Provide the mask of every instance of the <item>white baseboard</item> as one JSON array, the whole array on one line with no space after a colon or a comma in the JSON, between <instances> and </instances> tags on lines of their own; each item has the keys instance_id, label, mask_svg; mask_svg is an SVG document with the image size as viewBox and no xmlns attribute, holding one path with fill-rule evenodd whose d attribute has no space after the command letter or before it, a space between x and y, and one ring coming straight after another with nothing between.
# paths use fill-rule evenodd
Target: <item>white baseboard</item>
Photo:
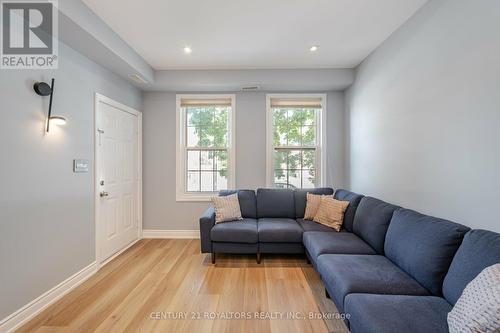
<instances>
[{"instance_id":1,"label":"white baseboard","mask_svg":"<svg viewBox=\"0 0 500 333\"><path fill-rule=\"evenodd\" d=\"M98 271L99 267L103 266L112 259L137 242L134 241L121 251L100 265L96 262L94 262L68 278L18 310L0 321L0 332L5 333L12 332L19 328L37 315L51 305L89 278ZM199 230L143 230L143 238L167 238L190 239L200 239Z\"/></svg>"},{"instance_id":2,"label":"white baseboard","mask_svg":"<svg viewBox=\"0 0 500 333\"><path fill-rule=\"evenodd\" d=\"M161 230L143 229L143 238L155 238L170 239L168 238L175 239L200 239L200 230Z\"/></svg>"},{"instance_id":3,"label":"white baseboard","mask_svg":"<svg viewBox=\"0 0 500 333\"><path fill-rule=\"evenodd\" d=\"M12 314L0 321L0 332L12 332L27 322L42 311L68 293L73 289L82 283L97 272L97 263L94 262L89 265L65 280L53 288L43 294Z\"/></svg>"}]
</instances>

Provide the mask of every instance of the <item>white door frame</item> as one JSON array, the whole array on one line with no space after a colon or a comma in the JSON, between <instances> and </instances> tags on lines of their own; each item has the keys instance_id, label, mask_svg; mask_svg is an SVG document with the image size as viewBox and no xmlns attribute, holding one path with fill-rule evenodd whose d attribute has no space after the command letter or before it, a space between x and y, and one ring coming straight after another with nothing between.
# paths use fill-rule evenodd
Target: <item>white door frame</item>
<instances>
[{"instance_id":1,"label":"white door frame","mask_svg":"<svg viewBox=\"0 0 500 333\"><path fill-rule=\"evenodd\" d=\"M98 93L95 93L94 118L94 201L94 207L95 247L95 257L98 269L106 264L142 238L142 112L141 112L130 107ZM139 202L138 207L138 231L137 240L133 242L128 246L102 262L101 243L101 234L99 216L99 196L100 182L98 170L100 162L97 150L97 145L99 138L97 119L99 103L101 102L107 104L136 116L138 120L138 161L138 180L137 185L138 189L138 198Z\"/></svg>"}]
</instances>

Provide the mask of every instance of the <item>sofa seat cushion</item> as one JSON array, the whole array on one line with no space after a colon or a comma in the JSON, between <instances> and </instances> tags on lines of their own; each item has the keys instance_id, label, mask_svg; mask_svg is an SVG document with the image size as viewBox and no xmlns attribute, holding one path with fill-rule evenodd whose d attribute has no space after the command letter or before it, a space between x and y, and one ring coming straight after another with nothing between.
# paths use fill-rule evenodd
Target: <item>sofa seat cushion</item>
<instances>
[{"instance_id":1,"label":"sofa seat cushion","mask_svg":"<svg viewBox=\"0 0 500 333\"><path fill-rule=\"evenodd\" d=\"M355 255L333 254L323 254L318 257L317 262L317 268L330 295L340 311L344 311L344 304L345 296L352 293L365 293L382 294L405 295L429 295L429 292L416 281L385 257L378 255Z\"/></svg>"},{"instance_id":2,"label":"sofa seat cushion","mask_svg":"<svg viewBox=\"0 0 500 333\"><path fill-rule=\"evenodd\" d=\"M212 228L210 232L211 240L215 242L249 243L253 244L258 242L257 221L256 219L245 218L239 221L226 222L222 222L217 224Z\"/></svg>"},{"instance_id":3,"label":"sofa seat cushion","mask_svg":"<svg viewBox=\"0 0 500 333\"><path fill-rule=\"evenodd\" d=\"M312 262L316 265L318 256L325 254L362 254L373 255L377 253L374 250L360 238L354 234L349 232L325 232L312 231L308 232L305 232L303 236L303 242Z\"/></svg>"},{"instance_id":4,"label":"sofa seat cushion","mask_svg":"<svg viewBox=\"0 0 500 333\"><path fill-rule=\"evenodd\" d=\"M388 229L386 236L384 250L385 254L388 258L436 296L441 296L443 281L457 250L462 242L464 235L471 229L462 225L435 217L424 215L414 211L402 208L395 211Z\"/></svg>"},{"instance_id":5,"label":"sofa seat cushion","mask_svg":"<svg viewBox=\"0 0 500 333\"><path fill-rule=\"evenodd\" d=\"M257 223L258 233L258 238L259 242L267 242L271 243L276 242L301 243L303 231L299 224L293 219L286 218L260 218Z\"/></svg>"},{"instance_id":6,"label":"sofa seat cushion","mask_svg":"<svg viewBox=\"0 0 500 333\"><path fill-rule=\"evenodd\" d=\"M448 312L453 308L445 299L434 296L381 295L371 294L348 294L345 300L345 310L349 315L349 321L351 332L356 333L393 333L448 332L447 317Z\"/></svg>"},{"instance_id":7,"label":"sofa seat cushion","mask_svg":"<svg viewBox=\"0 0 500 333\"><path fill-rule=\"evenodd\" d=\"M297 219L297 221L302 228L303 228L304 232L313 231L332 232L336 232L334 229L314 221L306 220L305 220L301 218Z\"/></svg>"}]
</instances>

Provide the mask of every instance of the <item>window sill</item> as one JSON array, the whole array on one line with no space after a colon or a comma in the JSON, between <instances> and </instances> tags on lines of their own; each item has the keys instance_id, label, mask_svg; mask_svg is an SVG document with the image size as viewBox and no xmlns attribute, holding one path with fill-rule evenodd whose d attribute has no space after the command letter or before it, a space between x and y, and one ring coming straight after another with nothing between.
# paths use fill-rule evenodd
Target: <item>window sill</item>
<instances>
[{"instance_id":1,"label":"window sill","mask_svg":"<svg viewBox=\"0 0 500 333\"><path fill-rule=\"evenodd\" d=\"M176 196L176 202L210 202L212 197L218 195L217 193L203 194L196 194L178 193Z\"/></svg>"}]
</instances>

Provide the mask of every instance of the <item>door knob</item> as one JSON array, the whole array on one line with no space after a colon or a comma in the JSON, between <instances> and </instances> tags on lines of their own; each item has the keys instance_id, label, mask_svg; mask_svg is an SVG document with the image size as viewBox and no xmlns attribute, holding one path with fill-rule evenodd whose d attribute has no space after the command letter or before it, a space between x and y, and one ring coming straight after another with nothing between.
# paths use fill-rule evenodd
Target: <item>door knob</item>
<instances>
[{"instance_id":1,"label":"door knob","mask_svg":"<svg viewBox=\"0 0 500 333\"><path fill-rule=\"evenodd\" d=\"M105 197L109 196L109 193L104 191L103 191L101 192L100 193L100 197Z\"/></svg>"}]
</instances>

